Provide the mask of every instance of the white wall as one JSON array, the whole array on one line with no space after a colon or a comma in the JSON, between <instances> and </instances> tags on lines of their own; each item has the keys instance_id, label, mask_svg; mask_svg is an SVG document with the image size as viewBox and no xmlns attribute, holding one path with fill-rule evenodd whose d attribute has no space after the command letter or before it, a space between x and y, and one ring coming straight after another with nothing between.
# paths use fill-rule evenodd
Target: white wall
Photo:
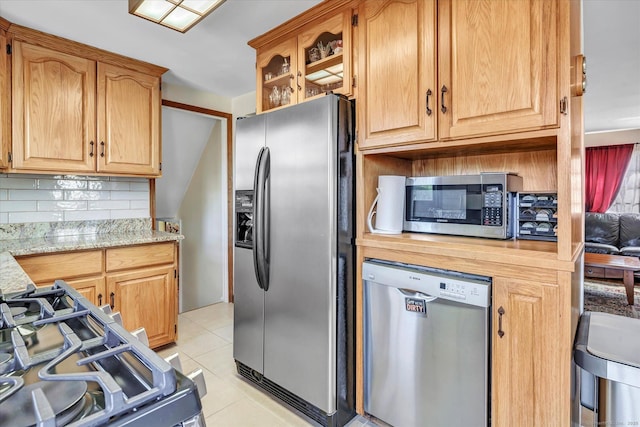
<instances>
[{"instance_id":1,"label":"white wall","mask_svg":"<svg viewBox=\"0 0 640 427\"><path fill-rule=\"evenodd\" d=\"M226 127L223 121L216 121L210 139L207 143L178 212L178 216L182 221L182 234L186 237L182 242L181 311L187 311L227 299L227 243L226 220L227 216L226 183Z\"/></svg>"}]
</instances>

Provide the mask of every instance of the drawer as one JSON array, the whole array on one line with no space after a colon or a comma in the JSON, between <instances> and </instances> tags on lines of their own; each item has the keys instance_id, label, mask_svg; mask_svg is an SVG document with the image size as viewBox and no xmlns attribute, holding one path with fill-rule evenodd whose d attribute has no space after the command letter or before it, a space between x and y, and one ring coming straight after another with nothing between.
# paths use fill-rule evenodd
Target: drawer
<instances>
[{"instance_id":1,"label":"drawer","mask_svg":"<svg viewBox=\"0 0 640 427\"><path fill-rule=\"evenodd\" d=\"M605 268L605 278L616 279L622 279L624 276L624 271L622 270L617 269Z\"/></svg>"},{"instance_id":2,"label":"drawer","mask_svg":"<svg viewBox=\"0 0 640 427\"><path fill-rule=\"evenodd\" d=\"M103 267L103 250L90 250L92 251L73 252L17 257L16 259L23 269L35 283L52 282L57 279L61 279L65 280L84 276L97 275L101 275Z\"/></svg>"},{"instance_id":3,"label":"drawer","mask_svg":"<svg viewBox=\"0 0 640 427\"><path fill-rule=\"evenodd\" d=\"M597 267L585 266L584 269L584 275L587 277L600 278L604 278L605 276L605 269L601 267Z\"/></svg>"},{"instance_id":4,"label":"drawer","mask_svg":"<svg viewBox=\"0 0 640 427\"><path fill-rule=\"evenodd\" d=\"M106 271L108 272L165 264L173 264L174 260L175 247L175 243L171 242L165 243L106 249Z\"/></svg>"}]
</instances>

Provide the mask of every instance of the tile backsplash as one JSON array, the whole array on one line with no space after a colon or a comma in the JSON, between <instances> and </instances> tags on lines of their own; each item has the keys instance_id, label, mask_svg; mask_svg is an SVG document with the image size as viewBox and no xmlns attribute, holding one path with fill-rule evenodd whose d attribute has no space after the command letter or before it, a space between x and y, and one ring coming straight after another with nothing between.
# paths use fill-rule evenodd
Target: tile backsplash
<instances>
[{"instance_id":1,"label":"tile backsplash","mask_svg":"<svg viewBox=\"0 0 640 427\"><path fill-rule=\"evenodd\" d=\"M144 178L55 175L0 174L0 223L17 223L40 222L100 220L132 218L145 218L150 216L149 202L150 198L149 187L149 180Z\"/></svg>"}]
</instances>

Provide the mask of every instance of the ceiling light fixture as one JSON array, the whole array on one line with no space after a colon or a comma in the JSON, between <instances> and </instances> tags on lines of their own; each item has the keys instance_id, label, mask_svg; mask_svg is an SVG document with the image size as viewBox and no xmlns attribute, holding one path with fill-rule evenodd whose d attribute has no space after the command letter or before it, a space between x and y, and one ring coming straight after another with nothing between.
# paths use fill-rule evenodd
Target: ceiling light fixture
<instances>
[{"instance_id":1,"label":"ceiling light fixture","mask_svg":"<svg viewBox=\"0 0 640 427\"><path fill-rule=\"evenodd\" d=\"M212 12L226 0L129 0L129 13L143 18L175 30L184 33Z\"/></svg>"}]
</instances>

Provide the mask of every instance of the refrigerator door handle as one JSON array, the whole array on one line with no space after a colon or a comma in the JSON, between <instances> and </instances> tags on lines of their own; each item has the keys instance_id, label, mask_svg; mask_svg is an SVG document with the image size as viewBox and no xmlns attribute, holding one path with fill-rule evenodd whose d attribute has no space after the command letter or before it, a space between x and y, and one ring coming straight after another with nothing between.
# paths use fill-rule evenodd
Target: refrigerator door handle
<instances>
[{"instance_id":1,"label":"refrigerator door handle","mask_svg":"<svg viewBox=\"0 0 640 427\"><path fill-rule=\"evenodd\" d=\"M258 155L254 177L254 246L253 250L254 268L257 281L260 288L266 291L268 288L269 268L269 243L268 239L269 233L269 218L268 214L269 208L269 178L270 164L269 149L263 146Z\"/></svg>"}]
</instances>

